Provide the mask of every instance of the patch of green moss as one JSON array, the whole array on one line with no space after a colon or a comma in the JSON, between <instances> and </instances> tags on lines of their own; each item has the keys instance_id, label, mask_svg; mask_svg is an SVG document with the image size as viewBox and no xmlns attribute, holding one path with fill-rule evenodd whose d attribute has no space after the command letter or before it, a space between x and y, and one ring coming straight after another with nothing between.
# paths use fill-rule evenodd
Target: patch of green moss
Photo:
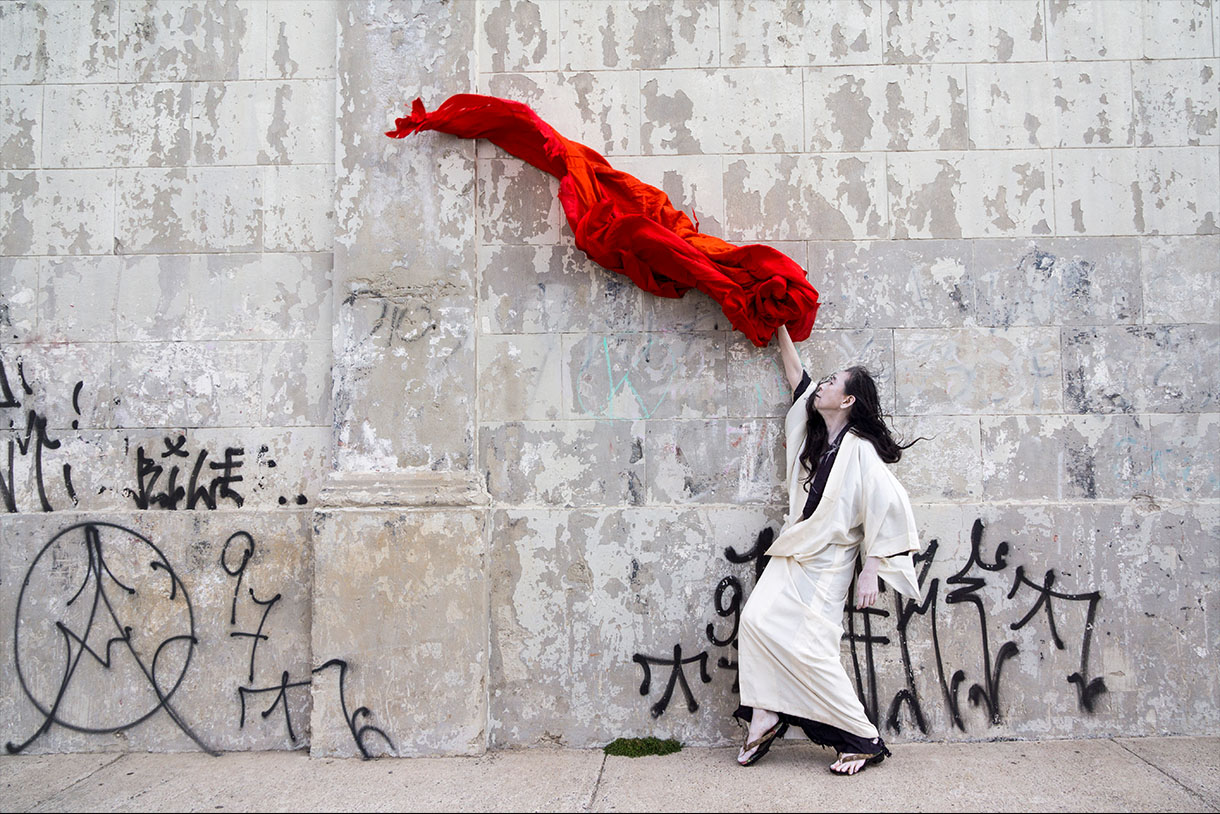
<instances>
[{"instance_id":1,"label":"patch of green moss","mask_svg":"<svg viewBox=\"0 0 1220 814\"><path fill-rule=\"evenodd\" d=\"M608 755L629 757L633 758L654 755L666 755L678 752L682 749L682 744L676 740L671 739L663 740L653 737L643 738L619 738L604 747L604 752Z\"/></svg>"}]
</instances>

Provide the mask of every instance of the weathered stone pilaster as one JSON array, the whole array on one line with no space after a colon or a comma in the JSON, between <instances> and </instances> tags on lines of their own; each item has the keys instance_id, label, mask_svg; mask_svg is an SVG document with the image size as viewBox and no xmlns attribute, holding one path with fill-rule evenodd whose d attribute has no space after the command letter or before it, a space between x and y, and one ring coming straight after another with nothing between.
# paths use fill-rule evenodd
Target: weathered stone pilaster
<instances>
[{"instance_id":1,"label":"weathered stone pilaster","mask_svg":"<svg viewBox=\"0 0 1220 814\"><path fill-rule=\"evenodd\" d=\"M413 97L422 96L429 107L474 85L473 40L475 6L469 3L377 2L341 5L337 31L336 259L333 280L333 465L316 514L313 648L318 664L340 658L346 672L315 676L313 691L318 699L340 693L348 718L314 716L311 747L314 754L472 754L486 748L487 601L485 556L485 490L474 475L476 351L475 347L474 144L429 134L399 142L383 136Z\"/></svg>"}]
</instances>

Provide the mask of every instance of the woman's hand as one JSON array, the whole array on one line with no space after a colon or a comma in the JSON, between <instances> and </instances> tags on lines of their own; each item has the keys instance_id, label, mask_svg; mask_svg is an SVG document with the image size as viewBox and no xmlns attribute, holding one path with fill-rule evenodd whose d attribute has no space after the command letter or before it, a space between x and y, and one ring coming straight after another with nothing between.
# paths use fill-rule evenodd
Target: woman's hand
<instances>
[{"instance_id":1,"label":"woman's hand","mask_svg":"<svg viewBox=\"0 0 1220 814\"><path fill-rule=\"evenodd\" d=\"M877 573L880 562L878 558L868 557L856 581L856 609L871 607L877 600L879 593L878 578Z\"/></svg>"}]
</instances>

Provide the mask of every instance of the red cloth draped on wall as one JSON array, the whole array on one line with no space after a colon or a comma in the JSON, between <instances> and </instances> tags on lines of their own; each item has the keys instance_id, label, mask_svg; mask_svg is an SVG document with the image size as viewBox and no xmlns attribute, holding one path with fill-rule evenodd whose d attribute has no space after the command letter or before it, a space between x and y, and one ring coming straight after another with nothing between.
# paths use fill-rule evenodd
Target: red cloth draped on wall
<instances>
[{"instance_id":1,"label":"red cloth draped on wall","mask_svg":"<svg viewBox=\"0 0 1220 814\"><path fill-rule=\"evenodd\" d=\"M818 306L818 296L799 264L776 249L760 245L737 246L699 231L686 215L673 207L665 193L611 166L602 155L586 146L563 137L524 104L489 96L459 93L428 114L419 98L413 102L410 117L396 119L396 129L385 134L399 139L421 130L435 130L464 138L483 138L560 180L558 196L579 247L604 268L625 274L644 291L676 299L694 287L717 300L732 325L759 347L767 345L779 326L786 324L794 341L809 337Z\"/></svg>"}]
</instances>

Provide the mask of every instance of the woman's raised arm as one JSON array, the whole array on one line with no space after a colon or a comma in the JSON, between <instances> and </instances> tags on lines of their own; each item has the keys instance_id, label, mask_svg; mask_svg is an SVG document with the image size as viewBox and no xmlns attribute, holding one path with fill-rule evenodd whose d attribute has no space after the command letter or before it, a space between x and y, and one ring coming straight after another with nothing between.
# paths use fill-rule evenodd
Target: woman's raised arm
<instances>
[{"instance_id":1,"label":"woman's raised arm","mask_svg":"<svg viewBox=\"0 0 1220 814\"><path fill-rule=\"evenodd\" d=\"M803 376L803 367L795 346L788 333L786 326L780 325L776 334L780 349L785 375L790 385L791 389L795 390L801 383Z\"/></svg>"}]
</instances>

